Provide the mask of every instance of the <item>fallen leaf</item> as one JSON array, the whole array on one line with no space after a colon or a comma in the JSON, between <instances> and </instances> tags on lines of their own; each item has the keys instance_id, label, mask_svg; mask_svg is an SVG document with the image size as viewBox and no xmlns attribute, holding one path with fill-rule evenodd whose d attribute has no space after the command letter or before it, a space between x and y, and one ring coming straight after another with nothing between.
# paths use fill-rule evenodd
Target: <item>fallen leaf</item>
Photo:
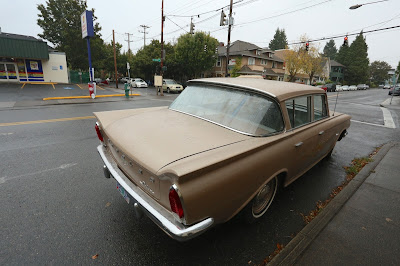
<instances>
[{"instance_id":1,"label":"fallen leaf","mask_svg":"<svg viewBox=\"0 0 400 266\"><path fill-rule=\"evenodd\" d=\"M112 206L111 205L111 203L109 202L107 202L105 206L106 207Z\"/></svg>"},{"instance_id":2,"label":"fallen leaf","mask_svg":"<svg viewBox=\"0 0 400 266\"><path fill-rule=\"evenodd\" d=\"M368 230L364 227L362 227L363 230Z\"/></svg>"},{"instance_id":3,"label":"fallen leaf","mask_svg":"<svg viewBox=\"0 0 400 266\"><path fill-rule=\"evenodd\" d=\"M97 254L93 255L92 258L93 260L97 259L99 255Z\"/></svg>"},{"instance_id":4,"label":"fallen leaf","mask_svg":"<svg viewBox=\"0 0 400 266\"><path fill-rule=\"evenodd\" d=\"M388 222L392 222L393 220L389 218L386 218L387 223Z\"/></svg>"}]
</instances>

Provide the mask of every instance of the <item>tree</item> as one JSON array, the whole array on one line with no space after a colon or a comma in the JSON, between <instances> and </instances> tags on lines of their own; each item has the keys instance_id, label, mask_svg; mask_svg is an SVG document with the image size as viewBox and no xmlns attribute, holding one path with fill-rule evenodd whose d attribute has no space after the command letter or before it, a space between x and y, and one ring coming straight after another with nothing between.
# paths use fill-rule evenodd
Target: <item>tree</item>
<instances>
[{"instance_id":1,"label":"tree","mask_svg":"<svg viewBox=\"0 0 400 266\"><path fill-rule=\"evenodd\" d=\"M179 64L182 74L189 78L195 78L199 76L199 74L207 70L210 70L214 65L216 61L216 49L218 45L218 40L203 32L197 32L194 34L185 34L180 36L175 47L175 59L177 64Z\"/></svg>"},{"instance_id":2,"label":"tree","mask_svg":"<svg viewBox=\"0 0 400 266\"><path fill-rule=\"evenodd\" d=\"M372 81L376 84L380 84L382 83L389 78L389 74L388 73L391 68L391 67L387 62L383 61L375 61L371 63L370 68L370 74Z\"/></svg>"},{"instance_id":3,"label":"tree","mask_svg":"<svg viewBox=\"0 0 400 266\"><path fill-rule=\"evenodd\" d=\"M327 42L323 50L323 55L326 57L330 58L331 60L335 60L335 59L337 55L337 49L334 41L333 40L329 40L331 41Z\"/></svg>"},{"instance_id":4,"label":"tree","mask_svg":"<svg viewBox=\"0 0 400 266\"><path fill-rule=\"evenodd\" d=\"M285 67L289 74L289 82L294 82L297 74L303 69L303 58L305 51L301 49L292 50L288 49L287 48L284 52Z\"/></svg>"},{"instance_id":5,"label":"tree","mask_svg":"<svg viewBox=\"0 0 400 266\"><path fill-rule=\"evenodd\" d=\"M39 4L37 8L39 11L37 23L42 28L43 33L37 35L53 44L57 50L64 51L66 54L68 64L70 68L77 69L88 69L89 65L88 62L87 45L86 40L82 39L81 30L81 24L80 15L86 10L87 6L85 1L71 0L49 0L44 4ZM93 66L97 69L103 67L104 60L103 56L104 48L104 43L99 33L101 29L98 23L94 23L94 29L95 37L91 38L91 46ZM96 16L92 18L96 21Z\"/></svg>"},{"instance_id":6,"label":"tree","mask_svg":"<svg viewBox=\"0 0 400 266\"><path fill-rule=\"evenodd\" d=\"M345 72L345 79L349 84L366 83L369 79L369 72L370 74L369 68L368 47L362 32L361 32L352 43L349 48L348 57L349 62L347 62L347 69Z\"/></svg>"},{"instance_id":7,"label":"tree","mask_svg":"<svg viewBox=\"0 0 400 266\"><path fill-rule=\"evenodd\" d=\"M237 57L235 63L234 67L233 68L230 72L230 76L233 77L237 77L241 75L237 73L240 71L241 67L242 57Z\"/></svg>"},{"instance_id":8,"label":"tree","mask_svg":"<svg viewBox=\"0 0 400 266\"><path fill-rule=\"evenodd\" d=\"M269 49L274 50L285 49L285 48L288 44L286 34L284 29L280 30L278 27L273 38L270 42L269 45Z\"/></svg>"},{"instance_id":9,"label":"tree","mask_svg":"<svg viewBox=\"0 0 400 266\"><path fill-rule=\"evenodd\" d=\"M322 64L324 60L318 51L318 48L314 46L310 46L309 49L308 53L304 53L303 58L303 64L302 62L304 72L309 76L310 83L312 82L314 75L318 74L319 76L322 72L323 68Z\"/></svg>"}]
</instances>

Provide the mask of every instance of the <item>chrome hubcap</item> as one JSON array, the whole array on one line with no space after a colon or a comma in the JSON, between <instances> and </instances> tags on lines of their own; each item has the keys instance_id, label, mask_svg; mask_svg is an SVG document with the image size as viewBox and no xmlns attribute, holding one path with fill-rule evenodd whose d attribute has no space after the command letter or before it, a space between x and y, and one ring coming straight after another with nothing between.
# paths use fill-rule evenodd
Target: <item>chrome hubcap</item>
<instances>
[{"instance_id":1,"label":"chrome hubcap","mask_svg":"<svg viewBox=\"0 0 400 266\"><path fill-rule=\"evenodd\" d=\"M276 178L274 178L262 188L260 190L256 196L254 200L252 208L253 216L258 217L259 217L264 214L264 212L268 209L270 204L271 204L276 192L276 188L277 183Z\"/></svg>"}]
</instances>

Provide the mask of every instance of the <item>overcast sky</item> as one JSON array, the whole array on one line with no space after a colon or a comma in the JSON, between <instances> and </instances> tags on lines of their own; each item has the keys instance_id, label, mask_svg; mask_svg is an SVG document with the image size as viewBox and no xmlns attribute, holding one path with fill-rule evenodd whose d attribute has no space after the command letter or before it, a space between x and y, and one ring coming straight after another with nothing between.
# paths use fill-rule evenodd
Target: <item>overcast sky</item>
<instances>
[{"instance_id":1,"label":"overcast sky","mask_svg":"<svg viewBox=\"0 0 400 266\"><path fill-rule=\"evenodd\" d=\"M262 47L267 47L275 32L278 27L285 29L289 43L298 41L301 35L306 34L311 39L328 38L334 36L372 30L400 25L400 0L390 0L386 2L365 5L355 10L348 9L352 5L372 2L377 0L287 0L283 1L263 0L234 0L233 14L235 23L231 35L231 41L240 40L250 42ZM123 49L127 50L127 33L131 33L131 48L134 53L143 46L143 28L139 25L147 25L146 44L152 39L160 40L161 26L161 0L87 0L89 9L93 8L102 29L101 33L104 40L108 42L112 40L112 29L116 31L116 41L123 44ZM189 31L190 16L194 16L195 31L206 31L221 42L227 43L227 27L219 27L220 15L220 8L229 5L230 0L164 0L164 13L167 17L164 28L164 41L173 43L180 35ZM3 32L35 36L43 31L37 24L38 13L37 5L46 2L45 0L12 0L4 4L0 18L0 27ZM377 60L387 61L394 69L400 60L400 28L366 34L370 62ZM335 39L338 50L343 42L343 38ZM326 41L315 42L322 51ZM356 36L349 36L350 44ZM229 14L229 9L225 7L224 12Z\"/></svg>"}]
</instances>

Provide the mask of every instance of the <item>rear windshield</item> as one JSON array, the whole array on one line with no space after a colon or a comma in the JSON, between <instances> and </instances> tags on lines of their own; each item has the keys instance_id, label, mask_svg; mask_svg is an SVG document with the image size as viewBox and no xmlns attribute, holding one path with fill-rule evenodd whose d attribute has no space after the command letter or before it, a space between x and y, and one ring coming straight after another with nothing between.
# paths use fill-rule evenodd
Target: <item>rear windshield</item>
<instances>
[{"instance_id":1,"label":"rear windshield","mask_svg":"<svg viewBox=\"0 0 400 266\"><path fill-rule=\"evenodd\" d=\"M269 135L283 130L284 126L281 112L278 104L273 100L266 96L261 95L255 92L240 90L232 88L224 88L211 85L191 85L184 90L168 108L202 118L223 126L240 132L248 135L259 136Z\"/></svg>"}]
</instances>

